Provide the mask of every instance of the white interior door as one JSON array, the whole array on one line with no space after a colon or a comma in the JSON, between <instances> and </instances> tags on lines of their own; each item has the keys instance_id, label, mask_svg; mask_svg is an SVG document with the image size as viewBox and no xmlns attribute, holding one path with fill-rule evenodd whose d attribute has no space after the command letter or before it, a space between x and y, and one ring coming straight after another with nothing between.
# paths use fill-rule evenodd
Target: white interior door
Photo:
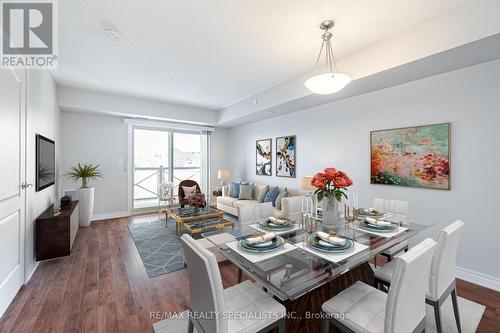
<instances>
[{"instance_id":1,"label":"white interior door","mask_svg":"<svg viewBox=\"0 0 500 333\"><path fill-rule=\"evenodd\" d=\"M25 234L24 230L25 222L25 192L22 185L25 175L25 114L22 89L22 82L17 73L3 68L0 72L0 197L0 316L2 315L24 282L24 258Z\"/></svg>"}]
</instances>

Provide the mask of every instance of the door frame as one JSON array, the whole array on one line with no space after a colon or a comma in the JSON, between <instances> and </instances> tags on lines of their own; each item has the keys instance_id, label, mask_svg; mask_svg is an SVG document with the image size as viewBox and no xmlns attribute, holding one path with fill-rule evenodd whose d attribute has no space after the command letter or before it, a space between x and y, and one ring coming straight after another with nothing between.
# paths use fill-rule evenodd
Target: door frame
<instances>
[{"instance_id":1,"label":"door frame","mask_svg":"<svg viewBox=\"0 0 500 333\"><path fill-rule=\"evenodd\" d=\"M8 217L18 211L19 219L18 232L19 242L17 245L19 248L19 254L17 266L22 271L16 274L20 274L21 282L19 288L28 281L26 262L26 187L22 186L26 183L27 170L26 165L27 158L26 145L27 128L26 95L26 80L27 74L25 69L17 70L14 69L4 70L9 71L17 85L18 95L18 106L17 104L19 119L19 134L17 132L19 149L19 170L18 189L15 194L3 198L0 202L0 206L7 211L12 211L11 213L1 217ZM16 289L12 298L5 303L2 299L2 308L0 308L0 318L4 313L20 289ZM2 282L7 282L6 288L9 281L15 281L9 279L17 269L15 268ZM17 284L12 286L12 288L17 288Z\"/></svg>"}]
</instances>

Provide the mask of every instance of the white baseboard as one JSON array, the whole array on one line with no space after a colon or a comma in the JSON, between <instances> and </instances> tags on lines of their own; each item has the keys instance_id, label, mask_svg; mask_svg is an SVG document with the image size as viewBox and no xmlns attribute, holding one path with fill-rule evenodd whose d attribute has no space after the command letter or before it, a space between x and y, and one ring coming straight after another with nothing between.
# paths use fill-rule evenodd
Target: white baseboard
<instances>
[{"instance_id":1,"label":"white baseboard","mask_svg":"<svg viewBox=\"0 0 500 333\"><path fill-rule=\"evenodd\" d=\"M130 216L130 213L127 211L123 211L119 212L115 212L98 214L93 214L92 219L92 221L95 221L108 219L125 217Z\"/></svg>"},{"instance_id":2,"label":"white baseboard","mask_svg":"<svg viewBox=\"0 0 500 333\"><path fill-rule=\"evenodd\" d=\"M39 262L35 262L35 264L30 267L32 267L30 271L26 276L25 282L24 282L25 284L28 283L36 270L38 268Z\"/></svg>"},{"instance_id":3,"label":"white baseboard","mask_svg":"<svg viewBox=\"0 0 500 333\"><path fill-rule=\"evenodd\" d=\"M498 291L500 291L500 278L478 272L472 270L456 266L456 277L463 280L480 285L484 287Z\"/></svg>"}]
</instances>

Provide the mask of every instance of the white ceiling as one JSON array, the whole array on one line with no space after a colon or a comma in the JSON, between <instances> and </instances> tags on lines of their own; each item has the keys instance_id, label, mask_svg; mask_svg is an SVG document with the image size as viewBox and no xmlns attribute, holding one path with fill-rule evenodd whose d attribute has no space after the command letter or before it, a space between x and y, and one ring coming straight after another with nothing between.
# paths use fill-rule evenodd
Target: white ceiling
<instances>
[{"instance_id":1,"label":"white ceiling","mask_svg":"<svg viewBox=\"0 0 500 333\"><path fill-rule=\"evenodd\" d=\"M463 0L226 0L179 0L175 1L149 0L73 0L60 2L59 29L60 33L59 68L52 72L58 84L103 92L218 109L228 106L245 97L295 77L313 66L320 44L319 22L332 17L336 22L333 41L336 57L341 56L409 27L463 2ZM113 25L123 33L120 41L113 41L105 37L103 27Z\"/></svg>"}]
</instances>

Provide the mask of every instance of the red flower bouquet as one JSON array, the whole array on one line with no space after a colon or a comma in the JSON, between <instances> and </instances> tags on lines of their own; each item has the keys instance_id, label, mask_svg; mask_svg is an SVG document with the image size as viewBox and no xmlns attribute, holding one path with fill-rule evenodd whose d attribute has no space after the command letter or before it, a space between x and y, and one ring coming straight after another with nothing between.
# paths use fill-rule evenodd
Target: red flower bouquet
<instances>
[{"instance_id":1,"label":"red flower bouquet","mask_svg":"<svg viewBox=\"0 0 500 333\"><path fill-rule=\"evenodd\" d=\"M202 193L198 192L190 195L185 199L187 204L195 208L200 208L204 207L206 202L204 193Z\"/></svg>"},{"instance_id":2,"label":"red flower bouquet","mask_svg":"<svg viewBox=\"0 0 500 333\"><path fill-rule=\"evenodd\" d=\"M320 172L315 175L311 181L311 185L312 185L318 189L314 192L318 199L318 201L322 201L324 197L331 198L335 197L337 201L341 201L342 196L347 197L346 193L344 191L345 189L353 184L353 181L349 178L345 172L338 170L334 168L327 168L322 172Z\"/></svg>"}]
</instances>

